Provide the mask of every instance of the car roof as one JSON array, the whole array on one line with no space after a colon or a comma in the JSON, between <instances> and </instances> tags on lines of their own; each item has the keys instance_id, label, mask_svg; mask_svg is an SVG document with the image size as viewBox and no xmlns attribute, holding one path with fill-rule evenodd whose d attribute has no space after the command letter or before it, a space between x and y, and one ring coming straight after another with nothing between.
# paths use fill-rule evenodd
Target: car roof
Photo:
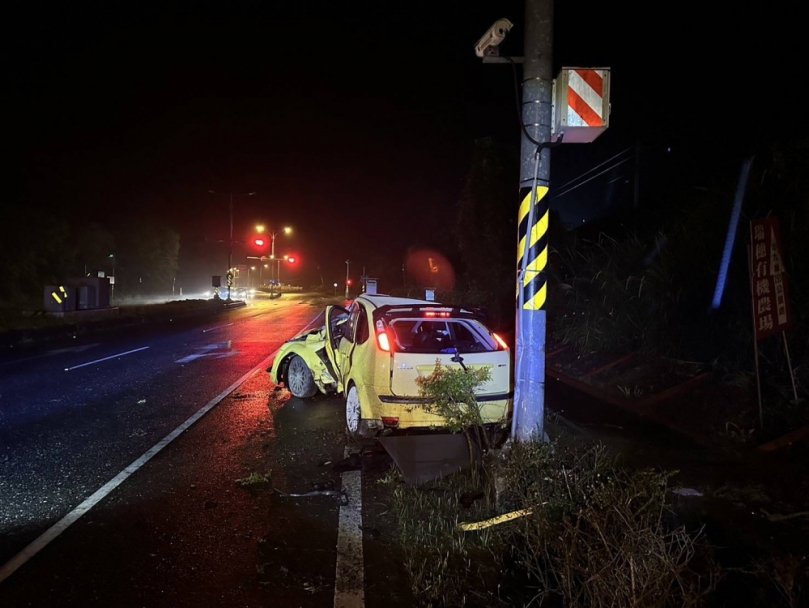
<instances>
[{"instance_id":1,"label":"car roof","mask_svg":"<svg viewBox=\"0 0 809 608\"><path fill-rule=\"evenodd\" d=\"M410 305L428 305L441 306L440 302L408 298L390 296L385 294L371 294L363 293L358 296L356 300L362 300L369 303L375 308L385 306Z\"/></svg>"}]
</instances>

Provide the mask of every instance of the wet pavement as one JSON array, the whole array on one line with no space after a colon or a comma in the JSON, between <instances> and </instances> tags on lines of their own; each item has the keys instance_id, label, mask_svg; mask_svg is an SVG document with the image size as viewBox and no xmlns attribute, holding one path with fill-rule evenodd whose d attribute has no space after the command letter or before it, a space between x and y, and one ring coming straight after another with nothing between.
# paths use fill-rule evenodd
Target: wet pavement
<instances>
[{"instance_id":1,"label":"wet pavement","mask_svg":"<svg viewBox=\"0 0 809 608\"><path fill-rule=\"evenodd\" d=\"M257 301L213 318L187 319L168 326L149 326L46 345L0 360L0 564L4 564L151 448L154 456L133 469L69 526L0 583L0 606L86 607L269 606L399 608L413 605L402 557L397 547L397 523L386 478L391 459L370 450L376 442L348 445L349 450L362 453L357 467L345 467L344 403L341 397L293 398L271 382L264 368L281 343L311 323L320 323L321 305L302 299ZM587 397L565 386L548 383L548 410L561 413L560 426L575 441L601 441L628 464L679 470L676 483L704 491L729 482L752 483L754 469L744 460L728 459L677 434ZM749 548L796 534L793 524L771 524L746 504L732 505L706 497L681 499L680 511L695 525L712 525L716 539L729 534ZM362 523L343 517L340 495L287 496L322 489L343 489L342 470L358 469L360 492L347 497ZM211 409L186 429L180 426L207 406ZM155 453L153 447L179 427L174 439ZM359 548L358 555L341 554L337 547ZM258 483L244 485L251 475Z\"/></svg>"},{"instance_id":2,"label":"wet pavement","mask_svg":"<svg viewBox=\"0 0 809 608\"><path fill-rule=\"evenodd\" d=\"M0 583L0 606L373 606L411 606L404 568L391 551L394 538L379 535L378 527L396 527L376 482L388 465L361 473L362 495L367 495L362 530L340 527L340 500L328 495L289 497L321 487L341 488L340 462L345 451L343 399L323 396L299 401L274 385L262 365L285 340L317 318L323 308L301 300L254 301L252 306L212 319L187 320L169 328L148 328L66 345L50 345L24 354L28 361L0 360L2 429L0 435L0 564L19 555L24 548L201 408L222 397L206 414L102 497L92 507ZM347 533L365 546L365 581L341 580L348 593L335 592L338 537ZM148 349L79 368L80 376L64 369L148 345ZM249 476L262 476L261 483L244 485ZM362 496L352 496L352 505L362 508ZM246 380L227 395L223 395L246 375Z\"/></svg>"}]
</instances>

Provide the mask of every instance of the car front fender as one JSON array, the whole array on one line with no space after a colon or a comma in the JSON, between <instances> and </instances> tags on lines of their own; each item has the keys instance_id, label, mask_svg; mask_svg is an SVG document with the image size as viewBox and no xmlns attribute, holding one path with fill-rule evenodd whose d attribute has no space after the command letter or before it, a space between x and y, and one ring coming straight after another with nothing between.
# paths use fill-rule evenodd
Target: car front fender
<instances>
[{"instance_id":1,"label":"car front fender","mask_svg":"<svg viewBox=\"0 0 809 608\"><path fill-rule=\"evenodd\" d=\"M304 361L312 372L313 379L319 390L323 393L327 393L329 385L333 385L336 381L329 372L315 349L305 343L299 342L291 342L284 345L278 353L274 360L270 373L273 381L279 384L283 382L282 373L285 363L294 355L300 356Z\"/></svg>"}]
</instances>

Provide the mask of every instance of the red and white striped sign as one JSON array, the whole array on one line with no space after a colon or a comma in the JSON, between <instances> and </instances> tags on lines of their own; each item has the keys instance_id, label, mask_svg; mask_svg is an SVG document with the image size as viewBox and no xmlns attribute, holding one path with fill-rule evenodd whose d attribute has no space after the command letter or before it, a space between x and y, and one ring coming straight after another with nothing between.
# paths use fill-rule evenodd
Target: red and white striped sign
<instances>
[{"instance_id":1,"label":"red and white striped sign","mask_svg":"<svg viewBox=\"0 0 809 608\"><path fill-rule=\"evenodd\" d=\"M605 70L587 69L575 69L570 71L568 78L567 125L573 127L603 127L605 122L603 117L604 99Z\"/></svg>"}]
</instances>

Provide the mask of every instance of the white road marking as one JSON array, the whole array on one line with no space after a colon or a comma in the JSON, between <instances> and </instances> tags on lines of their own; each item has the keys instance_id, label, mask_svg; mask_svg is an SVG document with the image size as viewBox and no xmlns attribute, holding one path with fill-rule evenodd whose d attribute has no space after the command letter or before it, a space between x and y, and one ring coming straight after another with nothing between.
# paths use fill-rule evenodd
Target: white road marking
<instances>
[{"instance_id":1,"label":"white road marking","mask_svg":"<svg viewBox=\"0 0 809 608\"><path fill-rule=\"evenodd\" d=\"M189 418L127 467L28 545L0 568L0 584L10 576L92 508L164 448L254 374L265 369L280 350L279 348ZM310 328L324 313L320 313L300 333Z\"/></svg>"},{"instance_id":2,"label":"white road marking","mask_svg":"<svg viewBox=\"0 0 809 608\"><path fill-rule=\"evenodd\" d=\"M49 356L67 353L72 352L82 352L89 349L99 345L99 343L92 343L94 344L80 345L82 346L71 347L59 349L48 351L47 355Z\"/></svg>"},{"instance_id":3,"label":"white road marking","mask_svg":"<svg viewBox=\"0 0 809 608\"><path fill-rule=\"evenodd\" d=\"M222 343L214 344L196 348L199 352L185 357L175 361L175 363L183 364L188 363L200 358L208 356L212 356L215 358L224 358L236 355L240 353L240 351L232 349L232 341ZM223 352L214 352L216 351L225 351Z\"/></svg>"},{"instance_id":4,"label":"white road marking","mask_svg":"<svg viewBox=\"0 0 809 608\"><path fill-rule=\"evenodd\" d=\"M8 361L0 364L0 367L11 365L47 357L73 352L82 352L99 345L99 343L92 344L74 347L63 348L63 349L52 350L42 354L25 358Z\"/></svg>"},{"instance_id":5,"label":"white road marking","mask_svg":"<svg viewBox=\"0 0 809 608\"><path fill-rule=\"evenodd\" d=\"M208 333L206 332L217 330L226 327L231 326L235 323L230 323L224 325L202 330L202 333Z\"/></svg>"},{"instance_id":6,"label":"white road marking","mask_svg":"<svg viewBox=\"0 0 809 608\"><path fill-rule=\"evenodd\" d=\"M145 346L137 349L135 349L121 353L85 363L67 368L65 368L65 371L69 371L98 363L112 359L122 357L127 355L145 350L150 348L149 346Z\"/></svg>"},{"instance_id":7,"label":"white road marking","mask_svg":"<svg viewBox=\"0 0 809 608\"><path fill-rule=\"evenodd\" d=\"M342 473L342 489L348 497L348 505L340 505L339 514L334 603L334 608L364 608L364 576L362 524L362 502L361 471L347 471ZM349 447L345 448L345 457L349 456Z\"/></svg>"}]
</instances>

